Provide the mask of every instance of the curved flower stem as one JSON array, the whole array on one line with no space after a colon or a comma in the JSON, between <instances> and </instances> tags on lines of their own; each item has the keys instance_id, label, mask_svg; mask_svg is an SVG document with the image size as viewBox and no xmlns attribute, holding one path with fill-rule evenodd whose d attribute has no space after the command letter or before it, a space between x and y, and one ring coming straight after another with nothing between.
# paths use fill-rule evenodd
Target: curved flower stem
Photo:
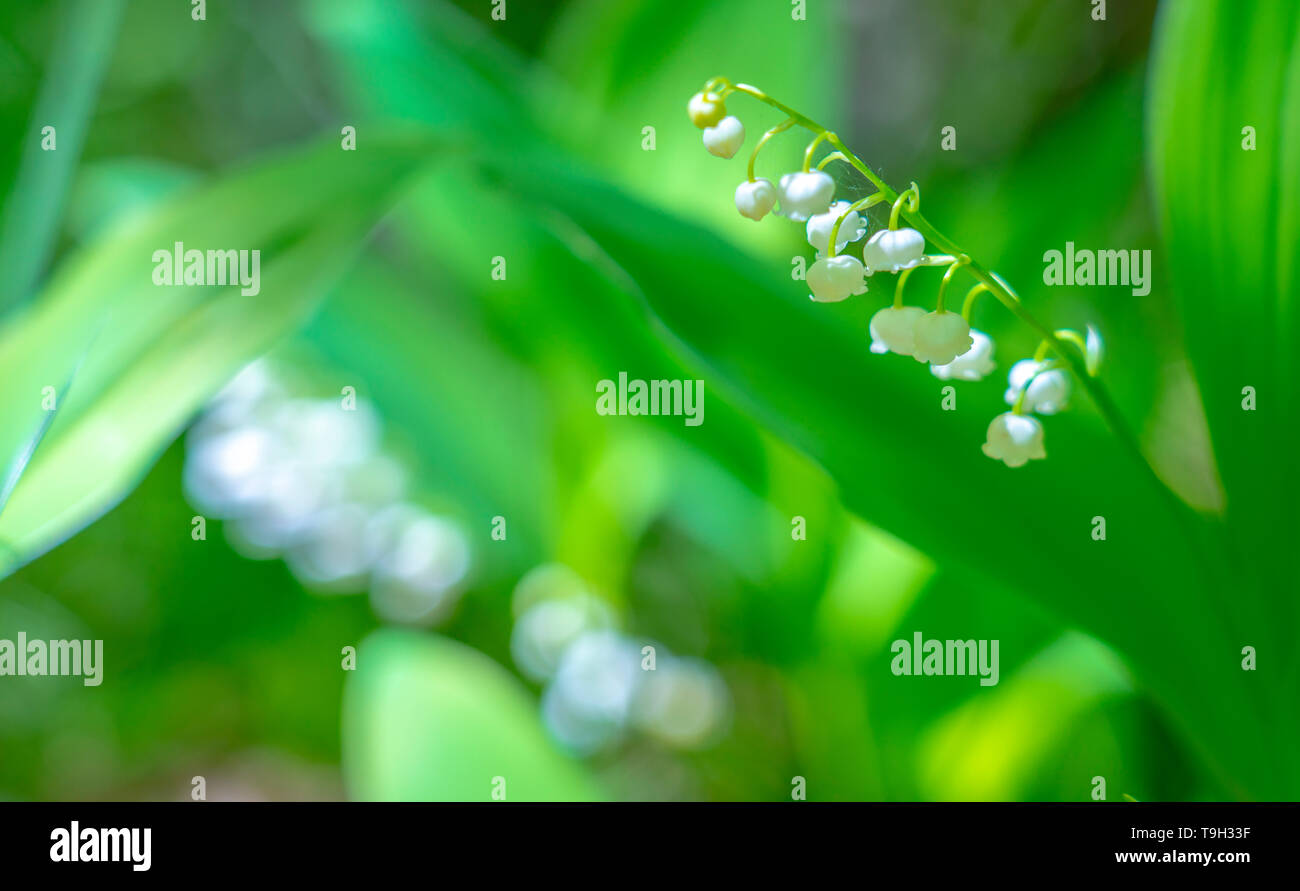
<instances>
[{"instance_id":1,"label":"curved flower stem","mask_svg":"<svg viewBox=\"0 0 1300 891\"><path fill-rule=\"evenodd\" d=\"M888 228L892 231L897 229L899 217L905 204L912 213L918 212L920 196L918 185L914 181L908 189L901 193L893 203L889 220Z\"/></svg>"},{"instance_id":2,"label":"curved flower stem","mask_svg":"<svg viewBox=\"0 0 1300 891\"><path fill-rule=\"evenodd\" d=\"M804 173L810 172L812 164L812 157L817 147L820 143L834 135L824 131L816 136L806 147L803 165L802 169Z\"/></svg>"},{"instance_id":3,"label":"curved flower stem","mask_svg":"<svg viewBox=\"0 0 1300 891\"><path fill-rule=\"evenodd\" d=\"M969 256L962 254L954 259L945 273L939 287L936 303L935 313L941 313L945 312L945 297L947 289L951 280L959 269L970 262Z\"/></svg>"},{"instance_id":4,"label":"curved flower stem","mask_svg":"<svg viewBox=\"0 0 1300 891\"><path fill-rule=\"evenodd\" d=\"M1083 336L1071 329L1057 329L1054 333L1058 339L1072 343L1076 347L1087 363L1088 348ZM1037 362L1042 362L1053 345L1049 341L1045 340L1040 343L1033 358ZM1089 369L1090 376L1095 375L1095 369Z\"/></svg>"},{"instance_id":5,"label":"curved flower stem","mask_svg":"<svg viewBox=\"0 0 1300 891\"><path fill-rule=\"evenodd\" d=\"M869 208L884 200L880 193L867 196L854 203L837 218L832 227L829 238L827 256L828 258L833 257L838 253L837 246L837 240L840 227L843 222L850 213Z\"/></svg>"},{"instance_id":6,"label":"curved flower stem","mask_svg":"<svg viewBox=\"0 0 1300 891\"><path fill-rule=\"evenodd\" d=\"M834 151L823 157L821 161L817 165L817 170L822 171L832 162L838 160L848 162L848 160L840 151Z\"/></svg>"},{"instance_id":7,"label":"curved flower stem","mask_svg":"<svg viewBox=\"0 0 1300 891\"><path fill-rule=\"evenodd\" d=\"M988 286L981 281L971 288L964 299L961 313L963 317L969 324L972 309L976 298L981 294L989 291Z\"/></svg>"},{"instance_id":8,"label":"curved flower stem","mask_svg":"<svg viewBox=\"0 0 1300 891\"><path fill-rule=\"evenodd\" d=\"M1125 448L1162 490L1168 491L1142 453L1138 440L1123 417L1109 392L1098 379L1090 375L1083 359L1065 348L1052 329L1041 322L1023 306L1015 292L998 276L972 258L966 265L972 276L1011 312L1044 339L1078 377L1111 430ZM895 201L900 195L848 148L838 136L814 120L771 97L758 88L742 83L732 85L719 77L711 82L724 96L734 92L741 92L783 112L797 124L818 135L825 134L825 140L874 185L885 201ZM959 246L929 222L919 209L903 209L901 216L930 242L948 254L962 256Z\"/></svg>"},{"instance_id":9,"label":"curved flower stem","mask_svg":"<svg viewBox=\"0 0 1300 891\"><path fill-rule=\"evenodd\" d=\"M903 307L903 293L905 284L911 273L916 267L909 267L901 272L898 276L894 301L893 308L897 309Z\"/></svg>"},{"instance_id":10,"label":"curved flower stem","mask_svg":"<svg viewBox=\"0 0 1300 891\"><path fill-rule=\"evenodd\" d=\"M760 151L767 141L776 135L792 127L797 123L793 118L787 120L771 128L762 135L757 142L752 152L749 160L747 174L749 183L756 182L754 173L756 160Z\"/></svg>"}]
</instances>

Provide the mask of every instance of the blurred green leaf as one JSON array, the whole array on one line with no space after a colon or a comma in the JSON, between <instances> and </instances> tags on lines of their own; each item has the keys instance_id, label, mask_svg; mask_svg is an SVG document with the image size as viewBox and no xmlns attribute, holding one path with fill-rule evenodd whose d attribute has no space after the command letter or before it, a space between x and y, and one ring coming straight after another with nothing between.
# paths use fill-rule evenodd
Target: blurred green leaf
<instances>
[{"instance_id":1,"label":"blurred green leaf","mask_svg":"<svg viewBox=\"0 0 1300 891\"><path fill-rule=\"evenodd\" d=\"M1292 792L1300 785L1300 718L1293 706L1300 691L1300 655L1293 644L1300 617L1294 567L1294 510L1300 490L1300 471L1293 457L1300 448L1300 392L1295 360L1300 332L1300 16L1296 3L1201 1L1164 4L1159 18L1147 107L1149 163L1188 350L1209 421L1215 456L1227 495L1224 533L1233 562L1220 596L1232 605L1238 626L1235 642L1272 655L1267 691L1275 698L1267 731L1285 748L1279 760ZM1256 410L1243 410L1248 386L1255 392Z\"/></svg>"},{"instance_id":2,"label":"blurred green leaf","mask_svg":"<svg viewBox=\"0 0 1300 891\"><path fill-rule=\"evenodd\" d=\"M504 778L506 801L591 801L603 797L580 766L560 753L544 733L535 703L516 679L485 655L452 640L405 631L381 631L366 639L357 653L357 668L345 691L343 711L343 762L349 793L354 800L490 801L497 778Z\"/></svg>"},{"instance_id":3,"label":"blurred green leaf","mask_svg":"<svg viewBox=\"0 0 1300 891\"><path fill-rule=\"evenodd\" d=\"M198 407L242 366L303 319L385 209L395 189L425 160L434 145L425 137L399 136L386 141L376 135L366 153L343 153L332 143L265 163L174 201L101 241L64 266L40 299L0 333L0 377L9 382L0 411L0 442L12 471L22 475L0 514L1 576L44 551L98 516L130 487ZM192 248L246 248L263 250L261 292L244 296L238 287L155 287L152 282L152 253L178 241ZM45 386L62 387L71 378L71 387L59 395L55 417L34 455L27 454L33 435L49 421L41 397Z\"/></svg>"},{"instance_id":4,"label":"blurred green leaf","mask_svg":"<svg viewBox=\"0 0 1300 891\"><path fill-rule=\"evenodd\" d=\"M29 296L37 284L54 247L67 192L78 163L101 80L112 51L125 0L82 0L62 4L61 28L25 138L17 178L6 197L0 219L0 268L6 271L0 290L0 311L6 311ZM55 127L56 150L48 151L42 148L42 129L47 126Z\"/></svg>"}]
</instances>

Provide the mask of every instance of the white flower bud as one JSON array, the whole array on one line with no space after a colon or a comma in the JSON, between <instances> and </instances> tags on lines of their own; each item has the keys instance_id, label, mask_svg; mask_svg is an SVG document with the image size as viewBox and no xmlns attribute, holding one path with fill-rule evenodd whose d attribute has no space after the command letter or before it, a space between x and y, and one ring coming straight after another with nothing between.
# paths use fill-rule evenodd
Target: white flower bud
<instances>
[{"instance_id":1,"label":"white flower bud","mask_svg":"<svg viewBox=\"0 0 1300 891\"><path fill-rule=\"evenodd\" d=\"M925 238L915 229L905 228L896 230L880 230L872 236L864 247L863 256L868 276L877 272L887 272L896 273L920 264L925 248Z\"/></svg>"},{"instance_id":2,"label":"white flower bud","mask_svg":"<svg viewBox=\"0 0 1300 891\"><path fill-rule=\"evenodd\" d=\"M714 126L704 128L702 136L704 145L712 155L725 159L733 157L745 140L745 130L741 121L733 116L726 116Z\"/></svg>"},{"instance_id":3,"label":"white flower bud","mask_svg":"<svg viewBox=\"0 0 1300 891\"><path fill-rule=\"evenodd\" d=\"M1014 405L1029 381L1023 406L1024 411L1047 415L1055 414L1067 406L1071 388L1070 378L1064 370L1055 369L1033 376L1043 364L1029 358L1016 362L1011 369L1008 378L1009 387L1003 396L1008 405Z\"/></svg>"},{"instance_id":4,"label":"white flower bud","mask_svg":"<svg viewBox=\"0 0 1300 891\"><path fill-rule=\"evenodd\" d=\"M1043 445L1043 430L1041 424L1031 416L1006 412L994 418L987 429L987 441L982 447L984 454L996 460L1001 460L1009 467L1020 467L1032 459L1041 459L1047 457Z\"/></svg>"},{"instance_id":5,"label":"white flower bud","mask_svg":"<svg viewBox=\"0 0 1300 891\"><path fill-rule=\"evenodd\" d=\"M918 361L941 365L946 365L970 349L973 344L969 325L962 315L946 311L927 313L917 321L914 330L914 356Z\"/></svg>"},{"instance_id":6,"label":"white flower bud","mask_svg":"<svg viewBox=\"0 0 1300 891\"><path fill-rule=\"evenodd\" d=\"M744 181L738 185L735 192L735 204L741 215L756 221L761 220L773 207L776 201L777 195L775 186L767 179L758 179L752 182Z\"/></svg>"},{"instance_id":7,"label":"white flower bud","mask_svg":"<svg viewBox=\"0 0 1300 891\"><path fill-rule=\"evenodd\" d=\"M840 255L835 257L819 259L808 268L806 275L806 282L812 292L811 298L818 302L836 302L841 301L852 295L864 293L867 289L863 274L862 264L854 257Z\"/></svg>"},{"instance_id":8,"label":"white flower bud","mask_svg":"<svg viewBox=\"0 0 1300 891\"><path fill-rule=\"evenodd\" d=\"M823 171L810 171L784 174L778 182L778 192L781 214L793 220L804 221L813 215L827 212L834 195L834 180Z\"/></svg>"},{"instance_id":9,"label":"white flower bud","mask_svg":"<svg viewBox=\"0 0 1300 891\"><path fill-rule=\"evenodd\" d=\"M836 222L851 206L850 202L838 201L831 205L827 212L810 216L806 225L806 232L809 243L820 253L827 253L830 234ZM848 243L858 240L865 234L866 224L856 210L848 213L839 227L836 240L836 253L842 251Z\"/></svg>"},{"instance_id":10,"label":"white flower bud","mask_svg":"<svg viewBox=\"0 0 1300 891\"><path fill-rule=\"evenodd\" d=\"M892 352L911 357L914 349L914 330L916 322L926 313L919 307L897 307L889 306L875 313L869 323L869 330L872 340L870 351L877 354Z\"/></svg>"},{"instance_id":11,"label":"white flower bud","mask_svg":"<svg viewBox=\"0 0 1300 891\"><path fill-rule=\"evenodd\" d=\"M724 101L716 94L711 92L700 92L691 97L688 104L688 114L693 124L698 128L702 129L716 125L720 121L726 116L726 109Z\"/></svg>"},{"instance_id":12,"label":"white flower bud","mask_svg":"<svg viewBox=\"0 0 1300 891\"><path fill-rule=\"evenodd\" d=\"M992 357L994 346L993 341L985 334L973 329L969 332L973 342L971 348L947 364L931 365L931 373L942 380L950 380L979 381L992 372L995 366Z\"/></svg>"}]
</instances>

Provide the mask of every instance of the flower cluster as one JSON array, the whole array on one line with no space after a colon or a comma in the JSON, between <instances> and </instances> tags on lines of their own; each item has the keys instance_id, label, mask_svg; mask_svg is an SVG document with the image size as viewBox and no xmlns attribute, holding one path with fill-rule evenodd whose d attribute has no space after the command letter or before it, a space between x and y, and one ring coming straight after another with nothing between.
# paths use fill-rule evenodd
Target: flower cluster
<instances>
[{"instance_id":1,"label":"flower cluster","mask_svg":"<svg viewBox=\"0 0 1300 891\"><path fill-rule=\"evenodd\" d=\"M995 370L993 338L969 324L976 297L988 292L1037 330L1041 330L1006 283L955 249L919 215L920 193L915 183L900 194L889 188L841 142L838 136L753 87L716 78L689 100L688 113L711 154L730 160L745 142L745 127L739 119L727 113L725 99L733 93L747 94L790 115L758 139L749 160L747 178L735 189L734 202L740 215L757 222L771 213L804 224L807 240L816 253L804 276L813 302L839 302L868 291L868 279L880 274L896 275L893 303L875 312L869 323L871 353L895 353L929 365L932 374L943 381L980 381ZM1100 359L1100 340L1090 327L1086 339L1072 330L1059 330L1044 339L1035 358L1019 361L1011 368L1005 398L1011 409L991 421L983 453L1014 468L1045 457L1042 426L1034 415L1051 415L1065 408L1071 390L1068 370L1081 364L1094 376ZM755 163L762 147L773 137L798 125L815 134L805 151L802 169L782 174L776 182L755 176ZM904 303L904 288L913 270L923 266L946 266L932 310ZM877 191L857 201L836 200L835 180L823 169L835 160L853 165L876 186ZM966 295L960 314L946 308L945 299L950 282L964 268L978 280ZM888 225L867 236L866 210L881 203L891 203ZM834 148L814 167L815 151L823 142ZM1078 347L1079 356L1066 355L1066 341ZM927 244L937 242L943 252L927 253Z\"/></svg>"},{"instance_id":2,"label":"flower cluster","mask_svg":"<svg viewBox=\"0 0 1300 891\"><path fill-rule=\"evenodd\" d=\"M345 594L368 591L376 614L400 624L429 625L444 621L457 604L471 570L471 544L457 519L428 511L410 498L406 467L383 449L381 420L375 408L363 401L348 411L334 398L310 398L295 391L291 374L283 374L263 359L246 366L212 401L203 417L189 431L183 477L187 496L204 515L224 519L227 538L244 555L261 560L281 556L303 584L320 592Z\"/></svg>"},{"instance_id":3,"label":"flower cluster","mask_svg":"<svg viewBox=\"0 0 1300 891\"><path fill-rule=\"evenodd\" d=\"M567 566L553 563L535 567L519 581L512 598L516 621L510 643L512 655L522 674L544 687L541 702L542 719L552 736L568 750L588 756L612 748L634 731L674 748L696 749L708 746L722 734L729 719L732 700L720 672L708 662L672 654L665 646L638 641L618 630L619 619L612 605L590 589L579 575Z\"/></svg>"}]
</instances>

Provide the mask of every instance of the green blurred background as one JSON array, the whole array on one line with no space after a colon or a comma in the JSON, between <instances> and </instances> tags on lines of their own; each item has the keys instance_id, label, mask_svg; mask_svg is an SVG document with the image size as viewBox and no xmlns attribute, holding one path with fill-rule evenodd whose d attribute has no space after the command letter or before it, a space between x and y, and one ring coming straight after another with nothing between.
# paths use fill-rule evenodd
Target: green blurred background
<instances>
[{"instance_id":1,"label":"green blurred background","mask_svg":"<svg viewBox=\"0 0 1300 891\"><path fill-rule=\"evenodd\" d=\"M0 797L18 799L185 799L201 775L210 799L489 799L504 777L508 799L784 799L802 776L809 800L1089 800L1104 776L1107 799L1294 799L1300 790L1296 584L1288 553L1296 494L1294 456L1295 257L1300 246L1300 16L1294 3L1113 2L1100 22L1086 3L1021 0L809 0L803 21L785 0L509 0L499 21L490 0L212 0L201 23L179 0L65 0L0 8L1 448L14 493L0 512L0 637L102 638L106 680L0 678ZM958 411L940 412L940 382L909 361L867 354L867 319L884 301L881 290L832 306L810 304L790 257L810 254L800 226L740 219L730 199L755 137L780 115L740 96L728 101L750 138L730 163L707 155L684 113L686 99L713 75L749 82L833 128L896 189L918 181L927 218L1011 284L1050 325L1100 328L1109 350L1103 377L1155 473L1127 453L1079 388L1070 413L1046 420L1048 459L1013 472L979 454L1011 363L1032 353L1037 339L989 300L975 322L997 340L998 373L959 388ZM153 287L151 253L182 239L187 246L262 249L262 290ZM892 676L889 643L917 631L929 638L999 639L1001 682ZM1154 251L1154 287L1141 298L1124 288L1042 287L1043 251L1078 246ZM595 383L619 375L705 381L705 424L595 414ZM803 145L791 134L764 150L760 176L795 166ZM838 171L840 197L866 195L865 179ZM1244 385L1266 392L1253 416L1239 408ZM919 271L910 293L931 294L939 273ZM44 125L57 125L57 151L38 150ZM60 392L52 420L39 405L45 386ZM1258 127L1259 149L1242 152L1243 125ZM1259 670L1242 671L1242 647L1258 648ZM344 126L356 127L356 152L339 150ZM1096 515L1108 517L1108 541L1090 537ZM945 126L956 127L957 151L939 148Z\"/></svg>"}]
</instances>

